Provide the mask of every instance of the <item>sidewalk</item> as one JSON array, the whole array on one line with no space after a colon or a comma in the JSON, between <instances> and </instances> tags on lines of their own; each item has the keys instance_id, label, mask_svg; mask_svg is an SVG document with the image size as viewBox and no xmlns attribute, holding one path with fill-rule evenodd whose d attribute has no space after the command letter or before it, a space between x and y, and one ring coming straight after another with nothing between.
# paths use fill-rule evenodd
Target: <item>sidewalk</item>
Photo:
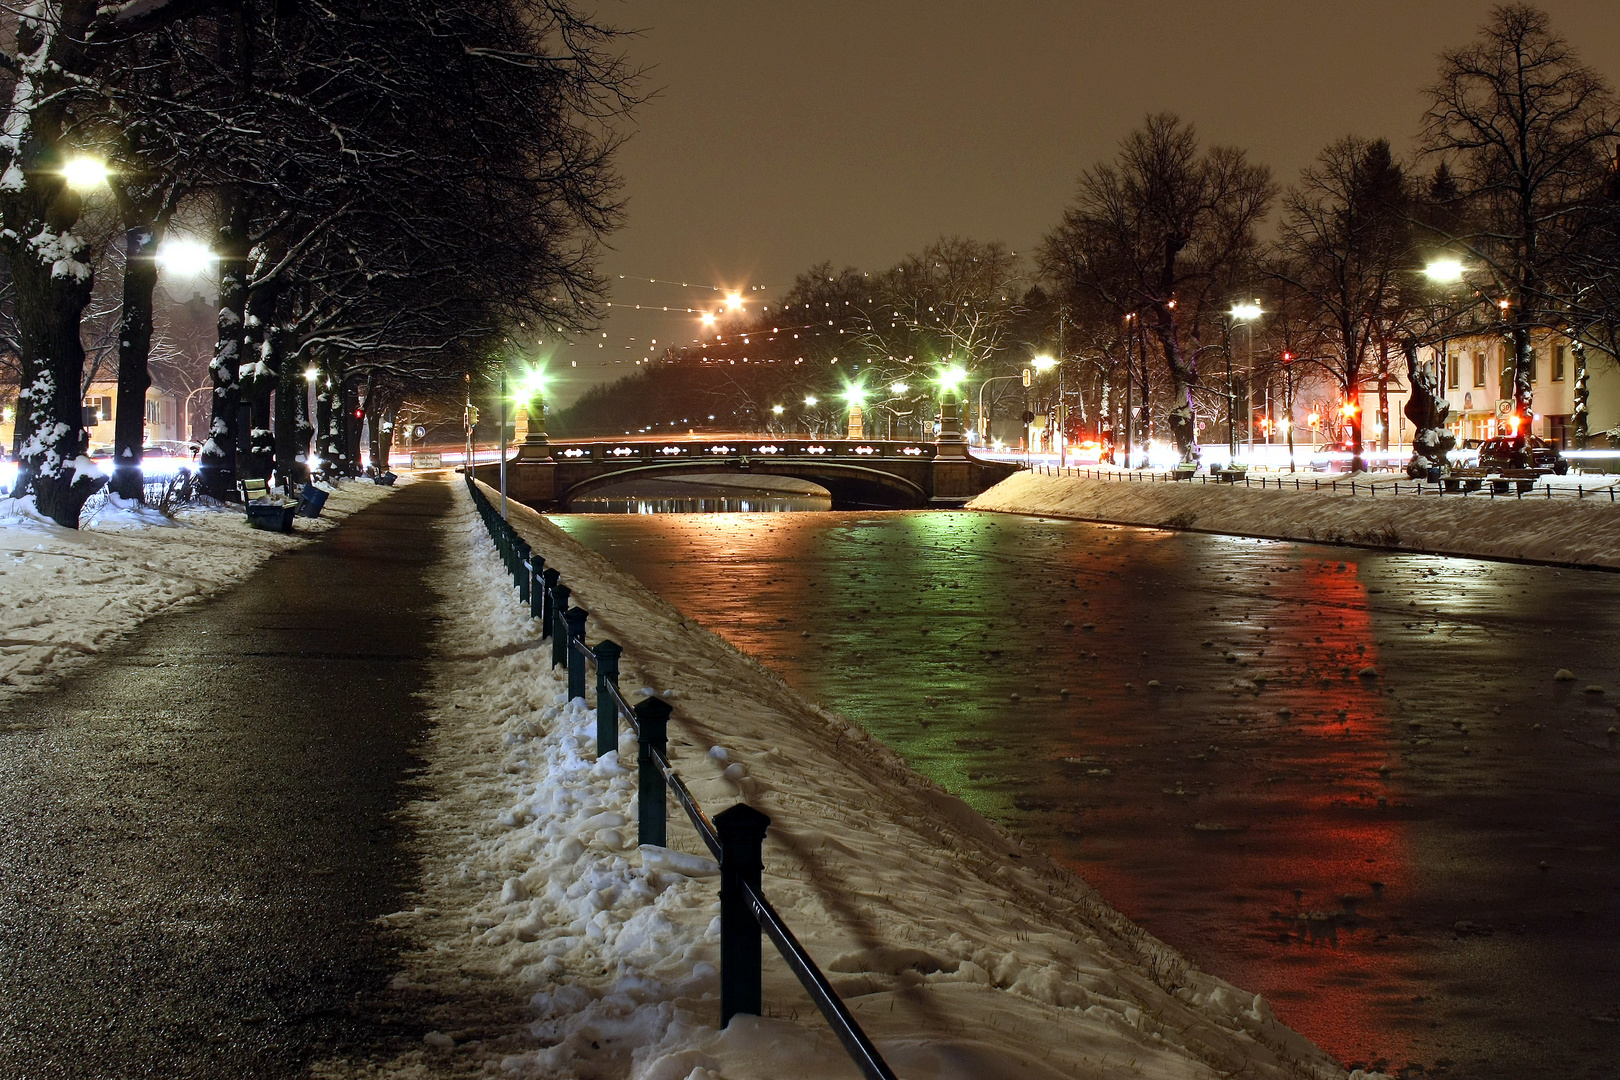
<instances>
[{"instance_id":1,"label":"sidewalk","mask_svg":"<svg viewBox=\"0 0 1620 1080\"><path fill-rule=\"evenodd\" d=\"M236 589L197 607L159 617L60 687L11 701L0 735L0 1073L15 1078L303 1076L316 1056L367 1056L392 1044L395 1024L376 1003L392 965L394 944L374 926L415 885L416 867L391 816L409 797L406 780L424 724L420 703L435 594L422 582L442 552L432 523L451 502L447 484L422 481L357 513L329 538L272 560Z\"/></svg>"}]
</instances>

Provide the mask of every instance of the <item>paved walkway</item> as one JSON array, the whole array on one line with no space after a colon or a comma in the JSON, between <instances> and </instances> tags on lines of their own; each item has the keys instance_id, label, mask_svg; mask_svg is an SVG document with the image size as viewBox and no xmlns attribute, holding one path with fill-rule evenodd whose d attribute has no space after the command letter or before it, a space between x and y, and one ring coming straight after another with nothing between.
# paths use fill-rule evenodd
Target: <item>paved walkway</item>
<instances>
[{"instance_id":1,"label":"paved walkway","mask_svg":"<svg viewBox=\"0 0 1620 1080\"><path fill-rule=\"evenodd\" d=\"M425 726L415 692L422 688L434 598L421 581L440 552L430 522L450 505L447 485L426 481L405 488L360 513L319 543L273 559L242 586L194 610L155 619L122 648L53 692L15 702L0 729L0 1076L22 1080L68 1077L273 1077L305 1075L311 1060L336 1053L365 1058L398 1037L420 1038L379 1003L394 946L373 920L401 906L417 872L390 814L408 799L414 747Z\"/></svg>"}]
</instances>

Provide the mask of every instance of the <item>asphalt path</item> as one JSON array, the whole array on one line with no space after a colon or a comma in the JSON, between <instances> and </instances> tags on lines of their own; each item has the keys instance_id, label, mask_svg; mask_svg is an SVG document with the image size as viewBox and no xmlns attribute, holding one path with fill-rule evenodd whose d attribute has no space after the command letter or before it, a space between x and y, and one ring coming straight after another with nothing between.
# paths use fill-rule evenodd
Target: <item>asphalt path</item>
<instances>
[{"instance_id":1,"label":"asphalt path","mask_svg":"<svg viewBox=\"0 0 1620 1080\"><path fill-rule=\"evenodd\" d=\"M241 586L194 609L154 619L122 647L53 691L11 701L0 716L0 1075L8 1078L302 1076L318 1058L367 1059L420 1036L408 1015L386 1001L396 943L376 918L401 907L418 871L392 813L407 801L424 721L420 704L434 603L424 572L441 554L431 522L450 505L447 485L428 481L402 488L308 547L273 558Z\"/></svg>"}]
</instances>

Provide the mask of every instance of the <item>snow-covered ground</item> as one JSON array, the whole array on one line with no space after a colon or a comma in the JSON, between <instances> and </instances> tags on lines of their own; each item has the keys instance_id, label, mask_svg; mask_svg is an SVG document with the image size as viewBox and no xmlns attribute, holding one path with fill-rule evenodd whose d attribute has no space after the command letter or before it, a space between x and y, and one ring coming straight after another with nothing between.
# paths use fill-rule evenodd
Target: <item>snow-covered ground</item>
<instances>
[{"instance_id":1,"label":"snow-covered ground","mask_svg":"<svg viewBox=\"0 0 1620 1080\"><path fill-rule=\"evenodd\" d=\"M170 519L152 509L110 498L79 530L67 529L37 515L30 500L0 499L0 696L48 686L134 630L145 620L179 604L209 596L245 578L269 556L307 542L392 489L357 480L333 489L319 519L297 518L292 535L251 529L239 508L189 509Z\"/></svg>"},{"instance_id":2,"label":"snow-covered ground","mask_svg":"<svg viewBox=\"0 0 1620 1080\"><path fill-rule=\"evenodd\" d=\"M587 640L613 639L625 647L622 682L633 698L655 690L675 706L669 742L676 765L710 815L744 799L773 818L765 850L765 890L900 1076L909 1080L1054 1080L1059 1077L1335 1077L1343 1070L1274 1018L1262 1000L1202 973L1103 903L1085 884L1009 838L850 723L801 698L770 671L701 628L534 513L513 503L512 520L591 612ZM690 825L672 811L669 849L637 848L634 776L613 758L594 759L594 714L567 693L459 483L438 579L440 648L428 701L434 720L421 799L408 810L421 849L424 887L415 907L384 920L416 941L393 988L426 1012L434 1030L389 1066L362 1075L629 1078L636 1080L833 1080L858 1074L770 943L765 943L765 1014L719 1029L717 877ZM328 1061L317 1075L358 1075L349 1065ZM632 762L635 741L626 733L620 751Z\"/></svg>"},{"instance_id":3,"label":"snow-covered ground","mask_svg":"<svg viewBox=\"0 0 1620 1080\"><path fill-rule=\"evenodd\" d=\"M1349 476L1266 477L1267 487L1206 483L1133 481L1128 474L1110 472L1107 479L1022 471L969 502L968 508L1157 527L1180 528L1266 538L1352 544L1471 557L1503 558L1568 565L1620 568L1620 502L1610 502L1616 477L1550 477L1540 481L1534 494L1492 498L1488 492L1459 495L1416 494L1419 485L1386 474L1376 477L1376 494L1368 494L1368 478L1357 478L1356 494L1351 494ZM1288 487L1298 478L1302 491Z\"/></svg>"}]
</instances>

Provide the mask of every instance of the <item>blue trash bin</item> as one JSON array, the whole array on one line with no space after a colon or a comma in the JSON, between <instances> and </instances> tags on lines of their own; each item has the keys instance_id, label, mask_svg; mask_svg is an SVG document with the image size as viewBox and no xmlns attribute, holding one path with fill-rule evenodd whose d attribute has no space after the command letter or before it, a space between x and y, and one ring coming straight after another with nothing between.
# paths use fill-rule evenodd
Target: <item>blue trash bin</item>
<instances>
[{"instance_id":1,"label":"blue trash bin","mask_svg":"<svg viewBox=\"0 0 1620 1080\"><path fill-rule=\"evenodd\" d=\"M302 489L299 513L303 516L314 518L319 516L330 493L310 483L306 483Z\"/></svg>"}]
</instances>

